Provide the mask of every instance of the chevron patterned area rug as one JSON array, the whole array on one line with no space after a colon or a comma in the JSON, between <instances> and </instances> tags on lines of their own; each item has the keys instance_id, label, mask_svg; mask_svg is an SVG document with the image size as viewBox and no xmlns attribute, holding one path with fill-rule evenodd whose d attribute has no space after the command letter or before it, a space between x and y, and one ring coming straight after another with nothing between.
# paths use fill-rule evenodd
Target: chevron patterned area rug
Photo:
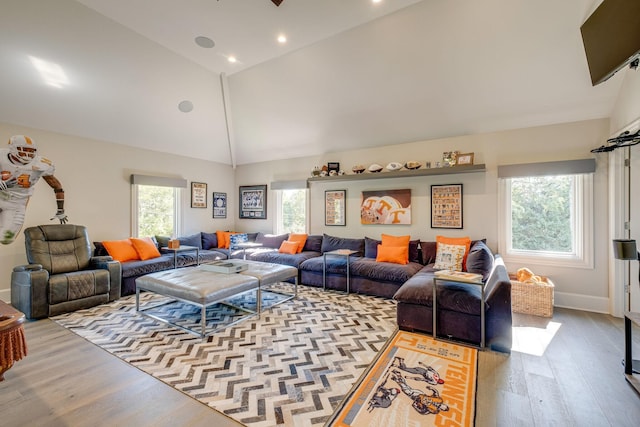
<instances>
[{"instance_id":1,"label":"chevron patterned area rug","mask_svg":"<svg viewBox=\"0 0 640 427\"><path fill-rule=\"evenodd\" d=\"M477 349L446 342L433 340L430 336L403 331L398 331L386 347L367 371L363 378L343 402L340 410L336 412L329 425L334 426L366 427L443 426L473 426L475 414L475 397L477 373Z\"/></svg>"},{"instance_id":2,"label":"chevron patterned area rug","mask_svg":"<svg viewBox=\"0 0 640 427\"><path fill-rule=\"evenodd\" d=\"M395 301L354 294L347 295L305 286L298 286L298 297L263 312L260 318L254 316L202 339L189 333L135 312L135 296L124 297L112 303L54 317L56 322L136 367L194 398L248 426L311 426L324 424L396 330L396 312ZM170 313L186 325L198 323L199 310L188 304L164 305ZM233 320L238 313L224 306L214 306L207 314L207 323ZM142 293L141 308L154 306L169 300L151 293ZM279 283L280 292L292 292L292 286Z\"/></svg>"}]
</instances>

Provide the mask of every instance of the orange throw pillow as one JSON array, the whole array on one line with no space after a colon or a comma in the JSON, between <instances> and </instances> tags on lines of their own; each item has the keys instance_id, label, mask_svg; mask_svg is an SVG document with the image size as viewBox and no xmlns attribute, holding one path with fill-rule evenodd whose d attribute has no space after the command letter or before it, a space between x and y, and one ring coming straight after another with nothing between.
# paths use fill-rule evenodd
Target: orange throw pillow
<instances>
[{"instance_id":1,"label":"orange throw pillow","mask_svg":"<svg viewBox=\"0 0 640 427\"><path fill-rule=\"evenodd\" d=\"M225 248L228 243L225 239L226 237L226 232L217 230L216 232L218 244L217 248Z\"/></svg>"},{"instance_id":2,"label":"orange throw pillow","mask_svg":"<svg viewBox=\"0 0 640 427\"><path fill-rule=\"evenodd\" d=\"M462 271L466 271L466 259L470 249L471 241L470 237L460 237L456 238L452 237L448 237L437 235L436 240L437 244L436 249L439 244L456 245L465 245L465 251L463 259L462 267Z\"/></svg>"},{"instance_id":3,"label":"orange throw pillow","mask_svg":"<svg viewBox=\"0 0 640 427\"><path fill-rule=\"evenodd\" d=\"M410 235L404 236L394 236L385 234L381 234L381 241L383 246L396 246L394 247L403 246L408 246L410 241Z\"/></svg>"},{"instance_id":4,"label":"orange throw pillow","mask_svg":"<svg viewBox=\"0 0 640 427\"><path fill-rule=\"evenodd\" d=\"M155 258L161 256L156 245L150 237L145 237L143 238L129 238L132 244L140 259L145 260Z\"/></svg>"},{"instance_id":5,"label":"orange throw pillow","mask_svg":"<svg viewBox=\"0 0 640 427\"><path fill-rule=\"evenodd\" d=\"M284 253L293 254L297 253L298 245L299 247L299 242L286 240L281 243L281 245L279 249L279 253Z\"/></svg>"},{"instance_id":6,"label":"orange throw pillow","mask_svg":"<svg viewBox=\"0 0 640 427\"><path fill-rule=\"evenodd\" d=\"M298 253L302 252L308 236L307 234L296 234L292 233L291 235L290 233L288 240L291 241L298 242L299 245L296 253Z\"/></svg>"},{"instance_id":7,"label":"orange throw pillow","mask_svg":"<svg viewBox=\"0 0 640 427\"><path fill-rule=\"evenodd\" d=\"M376 259L377 262L387 262L405 265L408 264L408 245L403 247L397 246L385 246L380 244L378 247Z\"/></svg>"},{"instance_id":8,"label":"orange throw pillow","mask_svg":"<svg viewBox=\"0 0 640 427\"><path fill-rule=\"evenodd\" d=\"M139 256L132 244L130 239L122 239L124 240L110 241L104 241L102 242L105 248L111 257L115 260L122 262L133 260L140 260Z\"/></svg>"}]
</instances>

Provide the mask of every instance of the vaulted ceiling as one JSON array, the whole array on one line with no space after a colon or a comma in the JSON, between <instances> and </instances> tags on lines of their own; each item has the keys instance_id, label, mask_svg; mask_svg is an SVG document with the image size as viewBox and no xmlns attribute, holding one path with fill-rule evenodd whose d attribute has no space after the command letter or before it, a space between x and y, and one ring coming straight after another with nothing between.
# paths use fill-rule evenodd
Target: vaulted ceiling
<instances>
[{"instance_id":1,"label":"vaulted ceiling","mask_svg":"<svg viewBox=\"0 0 640 427\"><path fill-rule=\"evenodd\" d=\"M0 12L0 121L234 165L400 143L606 117L610 114L621 84L621 73L597 87L591 85L579 28L601 0L548 0L526 1L500 0L380 0L284 0L278 8L269 0L3 0ZM195 43L196 37L208 37L214 46L204 48ZM177 105L188 100L194 109L182 113ZM288 39L283 45L275 39L283 33Z\"/></svg>"}]
</instances>

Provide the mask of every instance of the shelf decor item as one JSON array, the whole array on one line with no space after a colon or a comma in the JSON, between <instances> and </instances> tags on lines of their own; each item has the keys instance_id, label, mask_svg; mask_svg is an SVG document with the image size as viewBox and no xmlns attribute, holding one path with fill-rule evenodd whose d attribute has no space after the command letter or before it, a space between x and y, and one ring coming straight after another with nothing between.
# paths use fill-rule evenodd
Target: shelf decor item
<instances>
[{"instance_id":1,"label":"shelf decor item","mask_svg":"<svg viewBox=\"0 0 640 427\"><path fill-rule=\"evenodd\" d=\"M267 207L267 185L257 185L253 186L239 186L239 194L240 206L239 215L240 219L266 219L267 217L266 211Z\"/></svg>"},{"instance_id":2,"label":"shelf decor item","mask_svg":"<svg viewBox=\"0 0 640 427\"><path fill-rule=\"evenodd\" d=\"M474 163L474 153L465 153L463 154L459 154L457 157L457 165L473 165Z\"/></svg>"},{"instance_id":3,"label":"shelf decor item","mask_svg":"<svg viewBox=\"0 0 640 427\"><path fill-rule=\"evenodd\" d=\"M327 190L325 193L325 226L346 226L346 190Z\"/></svg>"},{"instance_id":4,"label":"shelf decor item","mask_svg":"<svg viewBox=\"0 0 640 427\"><path fill-rule=\"evenodd\" d=\"M193 182L191 184L191 208L207 208L207 183Z\"/></svg>"},{"instance_id":5,"label":"shelf decor item","mask_svg":"<svg viewBox=\"0 0 640 427\"><path fill-rule=\"evenodd\" d=\"M213 192L213 218L227 218L227 193L217 192Z\"/></svg>"},{"instance_id":6,"label":"shelf decor item","mask_svg":"<svg viewBox=\"0 0 640 427\"><path fill-rule=\"evenodd\" d=\"M431 228L463 229L462 192L462 184L452 184L448 185L431 185Z\"/></svg>"}]
</instances>

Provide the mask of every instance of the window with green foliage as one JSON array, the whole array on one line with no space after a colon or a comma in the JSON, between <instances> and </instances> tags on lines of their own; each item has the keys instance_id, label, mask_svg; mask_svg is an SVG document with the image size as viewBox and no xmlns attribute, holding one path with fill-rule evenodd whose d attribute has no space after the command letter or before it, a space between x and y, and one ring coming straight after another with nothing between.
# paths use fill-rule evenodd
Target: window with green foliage
<instances>
[{"instance_id":1,"label":"window with green foliage","mask_svg":"<svg viewBox=\"0 0 640 427\"><path fill-rule=\"evenodd\" d=\"M504 211L501 222L504 226L501 239L501 249L506 259L513 261L534 262L544 260L544 264L567 265L580 265L588 266L592 264L591 246L592 232L590 225L592 221L592 174L578 174L576 175L557 175L526 177L516 177L505 179L501 188L501 195L504 202Z\"/></svg>"},{"instance_id":2,"label":"window with green foliage","mask_svg":"<svg viewBox=\"0 0 640 427\"><path fill-rule=\"evenodd\" d=\"M285 189L276 191L277 206L276 223L276 231L278 234L285 233L306 233L307 227L307 189Z\"/></svg>"},{"instance_id":3,"label":"window with green foliage","mask_svg":"<svg viewBox=\"0 0 640 427\"><path fill-rule=\"evenodd\" d=\"M134 202L135 206L134 213L134 228L136 235L141 237L158 235L167 236L176 236L179 234L178 223L180 204L180 189L172 187L145 185L134 185Z\"/></svg>"}]
</instances>

